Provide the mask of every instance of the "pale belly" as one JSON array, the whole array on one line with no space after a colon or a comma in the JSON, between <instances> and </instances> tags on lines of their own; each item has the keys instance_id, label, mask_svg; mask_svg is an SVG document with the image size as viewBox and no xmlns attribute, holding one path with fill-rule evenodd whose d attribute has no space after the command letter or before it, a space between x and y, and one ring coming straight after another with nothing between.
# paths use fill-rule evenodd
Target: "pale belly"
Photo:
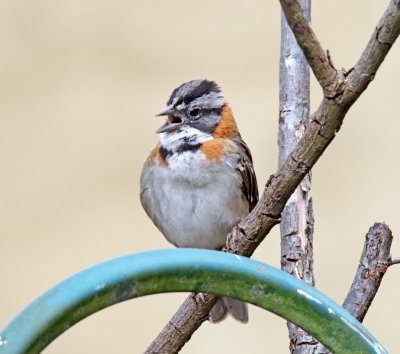
<instances>
[{"instance_id":1,"label":"pale belly","mask_svg":"<svg viewBox=\"0 0 400 354\"><path fill-rule=\"evenodd\" d=\"M169 242L178 247L187 247L216 249L221 248L224 244L228 233L240 218L244 218L248 213L248 205L242 194L240 181L235 173L228 167L213 172L211 177L206 180L202 178L201 183L194 180L189 181L181 176L177 176L160 166L153 166L152 171L142 174L142 203L147 213Z\"/></svg>"}]
</instances>

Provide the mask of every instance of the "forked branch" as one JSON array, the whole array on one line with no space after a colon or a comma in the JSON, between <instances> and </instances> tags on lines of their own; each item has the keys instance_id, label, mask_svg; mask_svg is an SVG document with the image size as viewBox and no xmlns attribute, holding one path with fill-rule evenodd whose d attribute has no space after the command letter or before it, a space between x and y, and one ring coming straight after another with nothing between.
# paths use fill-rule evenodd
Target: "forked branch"
<instances>
[{"instance_id":1,"label":"forked branch","mask_svg":"<svg viewBox=\"0 0 400 354\"><path fill-rule=\"evenodd\" d=\"M341 125L346 114L349 109L371 82L377 70L400 33L400 0L391 0L387 9L378 24L360 58L352 70L343 74L343 81L339 80L339 85L329 85L326 80L337 80L337 76L333 77L325 61L318 77L325 91L325 96L314 114L310 123L304 135L295 148L275 174L270 177L259 202L252 212L238 225L236 235L228 240L223 251L247 256L251 256L257 247L274 226L280 221L280 216L287 201L296 188L334 138ZM217 296L206 296L204 301L199 301L199 296L190 295L167 325L149 347L145 353L177 353L190 338L193 333L208 317L208 312L216 301ZM299 42L302 26L295 26L296 22L303 22L303 13L296 12L296 19L289 10L286 14L288 22L314 73L319 71L320 67L312 58L321 58L322 52L321 48L314 33L305 30ZM306 48L303 42L313 42L313 46ZM293 0L289 2L296 6L297 1ZM335 87L327 91L326 87Z\"/></svg>"},{"instance_id":2,"label":"forked branch","mask_svg":"<svg viewBox=\"0 0 400 354\"><path fill-rule=\"evenodd\" d=\"M325 96L332 97L336 94L339 84L343 79L343 78L334 67L328 54L321 46L313 30L309 24L307 17L303 12L302 8L298 0L280 0L281 7L286 17L287 22L293 33L308 62L308 63L321 86L324 92Z\"/></svg>"}]
</instances>

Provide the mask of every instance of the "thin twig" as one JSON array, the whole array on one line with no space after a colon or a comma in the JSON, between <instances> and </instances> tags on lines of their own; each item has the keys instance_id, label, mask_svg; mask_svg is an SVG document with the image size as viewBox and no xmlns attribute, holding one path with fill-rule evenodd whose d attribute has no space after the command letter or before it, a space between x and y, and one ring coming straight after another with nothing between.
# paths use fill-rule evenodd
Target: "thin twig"
<instances>
[{"instance_id":1,"label":"thin twig","mask_svg":"<svg viewBox=\"0 0 400 354\"><path fill-rule=\"evenodd\" d=\"M390 265L400 264L400 257L392 257L390 263Z\"/></svg>"},{"instance_id":2,"label":"thin twig","mask_svg":"<svg viewBox=\"0 0 400 354\"><path fill-rule=\"evenodd\" d=\"M280 217L287 200L313 166L336 135L348 110L365 89L373 78L369 73L376 72L400 32L400 11L399 0L392 0L372 36L360 59L356 65L357 69L352 71L347 77L351 84L345 83L344 89L340 88L334 98L324 97L318 109L315 113L303 137L278 171L269 179L259 202L250 214L238 225L236 234L228 240L223 251L247 256L251 256L257 247L274 226L280 222ZM216 300L216 296L209 296L204 303L195 301L194 295L190 295L171 320L171 325L167 325L149 347L145 353L177 353L190 338L194 332L208 317L209 309ZM189 320L180 321L182 317Z\"/></svg>"},{"instance_id":3,"label":"thin twig","mask_svg":"<svg viewBox=\"0 0 400 354\"><path fill-rule=\"evenodd\" d=\"M369 230L366 236L363 250L358 268L353 282L344 302L343 307L351 314L361 322L362 322L380 286L382 279L388 268L392 263L390 252L393 237L391 231L387 225L383 223L375 223ZM329 353L330 352L319 343L315 352L321 354Z\"/></svg>"}]
</instances>

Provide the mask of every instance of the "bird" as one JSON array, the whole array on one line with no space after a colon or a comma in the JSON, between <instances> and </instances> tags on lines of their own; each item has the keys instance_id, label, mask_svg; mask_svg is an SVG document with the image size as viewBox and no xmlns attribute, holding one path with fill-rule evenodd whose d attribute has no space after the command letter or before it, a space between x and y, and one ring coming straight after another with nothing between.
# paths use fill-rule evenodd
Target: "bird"
<instances>
[{"instance_id":1,"label":"bird","mask_svg":"<svg viewBox=\"0 0 400 354\"><path fill-rule=\"evenodd\" d=\"M174 90L168 100L165 107L155 117L166 116L165 123L155 132L159 135L160 141L148 156L142 169L140 181L140 199L145 212L168 241L177 247L220 250L224 245L231 229L250 213L258 201L258 188L251 153L241 136L229 105L222 95L220 87L213 81L202 79L185 82ZM215 323L222 321L229 314L235 319L243 323L248 321L248 306L241 301L222 296L213 307L209 316L210 322Z\"/></svg>"}]
</instances>

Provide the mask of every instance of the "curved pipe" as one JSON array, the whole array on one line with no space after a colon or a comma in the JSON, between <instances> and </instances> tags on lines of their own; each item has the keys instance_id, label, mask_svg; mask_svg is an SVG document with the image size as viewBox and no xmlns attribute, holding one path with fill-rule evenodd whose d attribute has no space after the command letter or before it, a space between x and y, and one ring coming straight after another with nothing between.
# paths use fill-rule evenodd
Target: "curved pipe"
<instances>
[{"instance_id":1,"label":"curved pipe","mask_svg":"<svg viewBox=\"0 0 400 354\"><path fill-rule=\"evenodd\" d=\"M272 312L301 327L335 353L387 353L380 343L369 333L367 329L341 307L312 287L280 270L248 258L216 251L193 249L154 250L152 251L124 256L94 266L68 278L49 290L37 299L16 317L0 334L0 354L37 353L44 349L49 343L77 322L102 309L122 301L151 294L170 292L205 292L218 295L226 295L248 302Z\"/></svg>"}]
</instances>

